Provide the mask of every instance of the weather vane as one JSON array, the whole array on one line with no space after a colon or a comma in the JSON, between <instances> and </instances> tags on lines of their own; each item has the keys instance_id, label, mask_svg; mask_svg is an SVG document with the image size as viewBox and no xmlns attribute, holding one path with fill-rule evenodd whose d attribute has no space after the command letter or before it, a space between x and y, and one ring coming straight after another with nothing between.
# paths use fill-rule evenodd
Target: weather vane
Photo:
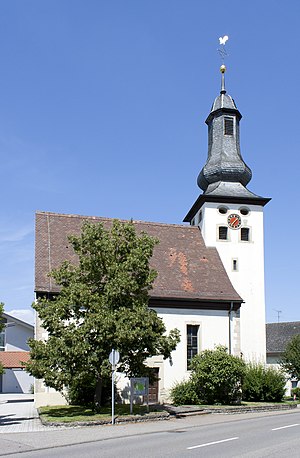
<instances>
[{"instance_id":1,"label":"weather vane","mask_svg":"<svg viewBox=\"0 0 300 458\"><path fill-rule=\"evenodd\" d=\"M220 47L218 50L220 56L222 61L222 66L221 64L220 70L222 74L221 85L221 94L226 94L225 83L225 73L226 69L225 62L225 58L229 56L228 55L226 48L225 50L225 45L229 38L227 35L222 36L224 37L219 37L219 41Z\"/></svg>"},{"instance_id":2,"label":"weather vane","mask_svg":"<svg viewBox=\"0 0 300 458\"><path fill-rule=\"evenodd\" d=\"M222 62L222 63L224 66L225 58L228 57L228 53L226 49L225 48L226 42L228 41L229 37L226 35L222 36L224 37L219 37L219 41L220 47L218 48L218 52L221 58Z\"/></svg>"}]
</instances>

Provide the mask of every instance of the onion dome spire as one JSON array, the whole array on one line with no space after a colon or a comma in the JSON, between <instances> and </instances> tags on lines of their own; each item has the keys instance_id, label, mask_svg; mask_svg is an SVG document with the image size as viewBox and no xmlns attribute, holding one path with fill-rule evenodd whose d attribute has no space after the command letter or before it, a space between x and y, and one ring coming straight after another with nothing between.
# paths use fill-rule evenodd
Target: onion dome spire
<instances>
[{"instance_id":1,"label":"onion dome spire","mask_svg":"<svg viewBox=\"0 0 300 458\"><path fill-rule=\"evenodd\" d=\"M251 179L252 173L250 169L243 160L240 149L240 143L239 122L242 117L232 97L227 94L225 87L225 76L226 68L224 64L220 66L221 76L221 88L220 95L217 96L212 106L210 113L205 122L208 126L208 154L207 161L200 173L197 181L198 185L204 192L204 194L231 195L248 197L253 194L245 188Z\"/></svg>"}]
</instances>

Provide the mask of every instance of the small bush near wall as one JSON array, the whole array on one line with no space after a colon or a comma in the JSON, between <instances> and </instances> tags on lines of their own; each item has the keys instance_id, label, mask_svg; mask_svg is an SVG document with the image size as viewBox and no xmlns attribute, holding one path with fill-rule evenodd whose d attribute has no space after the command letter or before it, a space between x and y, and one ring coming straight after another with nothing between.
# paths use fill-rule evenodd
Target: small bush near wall
<instances>
[{"instance_id":1,"label":"small bush near wall","mask_svg":"<svg viewBox=\"0 0 300 458\"><path fill-rule=\"evenodd\" d=\"M291 390L293 391L291 391L293 396L296 395L296 397L299 401L300 397L300 387L296 387Z\"/></svg>"},{"instance_id":2,"label":"small bush near wall","mask_svg":"<svg viewBox=\"0 0 300 458\"><path fill-rule=\"evenodd\" d=\"M286 379L284 373L281 371L271 367L266 368L263 364L249 363L246 367L246 371L242 387L242 397L245 401L268 402L280 402L284 396Z\"/></svg>"},{"instance_id":3,"label":"small bush near wall","mask_svg":"<svg viewBox=\"0 0 300 458\"><path fill-rule=\"evenodd\" d=\"M171 391L171 398L174 405L193 405L198 404L200 403L198 397L196 393L195 387L192 382L189 380L188 381L182 382L175 385Z\"/></svg>"},{"instance_id":4,"label":"small bush near wall","mask_svg":"<svg viewBox=\"0 0 300 458\"><path fill-rule=\"evenodd\" d=\"M226 347L218 346L213 350L206 350L195 356L190 364L192 369L190 380L186 382L180 383L174 387L171 393L171 397L174 404L213 404L217 403L222 404L235 404L241 402L241 389L242 381L245 370L245 363L238 357L229 355Z\"/></svg>"}]
</instances>

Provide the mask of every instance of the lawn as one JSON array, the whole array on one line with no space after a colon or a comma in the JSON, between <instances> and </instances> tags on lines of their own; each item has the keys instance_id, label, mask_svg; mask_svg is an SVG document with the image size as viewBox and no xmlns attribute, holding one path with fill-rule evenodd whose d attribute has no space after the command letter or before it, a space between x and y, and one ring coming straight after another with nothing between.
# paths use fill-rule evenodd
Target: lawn
<instances>
[{"instance_id":1,"label":"lawn","mask_svg":"<svg viewBox=\"0 0 300 458\"><path fill-rule=\"evenodd\" d=\"M61 423L84 422L95 422L99 421L108 422L111 420L111 406L102 407L100 413L95 413L89 408L81 406L67 405L59 406L48 406L40 407L39 410L40 416L43 421L51 423ZM243 402L239 405L195 405L191 407L195 408L212 410L217 409L234 409L240 407L258 407L279 405L286 404L297 404L297 402L291 401L285 401L278 403L256 402ZM130 416L130 408L129 404L120 404L115 406L115 417L126 417ZM143 405L133 405L133 415L144 417L147 413L147 407ZM150 406L150 414L154 415L159 413L164 414L168 414L162 407L155 405L157 406Z\"/></svg>"},{"instance_id":2,"label":"lawn","mask_svg":"<svg viewBox=\"0 0 300 458\"><path fill-rule=\"evenodd\" d=\"M93 412L92 409L82 406L67 405L61 406L46 406L38 408L41 419L47 422L57 422L61 423L80 422L111 420L111 406L102 407L100 413ZM115 406L115 416L117 417L130 416L130 406L127 404ZM139 415L143 416L147 414L147 406L133 405L133 415ZM165 412L156 407L150 406L150 413L157 412Z\"/></svg>"}]
</instances>

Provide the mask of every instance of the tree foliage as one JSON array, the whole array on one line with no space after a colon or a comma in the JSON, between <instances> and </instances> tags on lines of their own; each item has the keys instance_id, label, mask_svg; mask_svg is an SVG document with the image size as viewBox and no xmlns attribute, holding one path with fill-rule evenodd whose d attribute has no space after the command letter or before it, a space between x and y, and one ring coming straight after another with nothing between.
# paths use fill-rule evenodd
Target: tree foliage
<instances>
[{"instance_id":1,"label":"tree foliage","mask_svg":"<svg viewBox=\"0 0 300 458\"><path fill-rule=\"evenodd\" d=\"M265 365L257 363L248 363L246 367L246 371L243 383L242 390L243 400L247 401L262 402L280 402L284 396L285 390L285 382L286 384L285 376L283 372L273 367L265 367Z\"/></svg>"},{"instance_id":2,"label":"tree foliage","mask_svg":"<svg viewBox=\"0 0 300 458\"><path fill-rule=\"evenodd\" d=\"M137 234L133 223L122 223L116 219L108 230L102 223L93 224L85 221L80 236L70 236L69 240L78 258L78 266L65 261L60 268L51 272L51 276L60 287L60 293L50 300L46 298L40 299L33 306L38 313L42 326L48 333L48 341L30 341L31 354L27 369L35 377L44 379L47 386L52 387L61 392L68 386L72 402L72 393L78 394L88 386L94 388L96 404L100 404L102 384L110 375L109 353L113 347L122 354L119 370L129 376L148 375L149 369L145 364L146 358L160 354L166 359L170 357L179 340L179 332L175 328L166 336L164 322L157 316L156 312L148 308L149 292L157 273L148 266L154 247L158 241L145 233Z\"/></svg>"},{"instance_id":3,"label":"tree foliage","mask_svg":"<svg viewBox=\"0 0 300 458\"><path fill-rule=\"evenodd\" d=\"M285 350L282 355L280 363L283 369L289 374L290 378L295 378L300 381L300 334L293 337L288 343Z\"/></svg>"}]
</instances>

